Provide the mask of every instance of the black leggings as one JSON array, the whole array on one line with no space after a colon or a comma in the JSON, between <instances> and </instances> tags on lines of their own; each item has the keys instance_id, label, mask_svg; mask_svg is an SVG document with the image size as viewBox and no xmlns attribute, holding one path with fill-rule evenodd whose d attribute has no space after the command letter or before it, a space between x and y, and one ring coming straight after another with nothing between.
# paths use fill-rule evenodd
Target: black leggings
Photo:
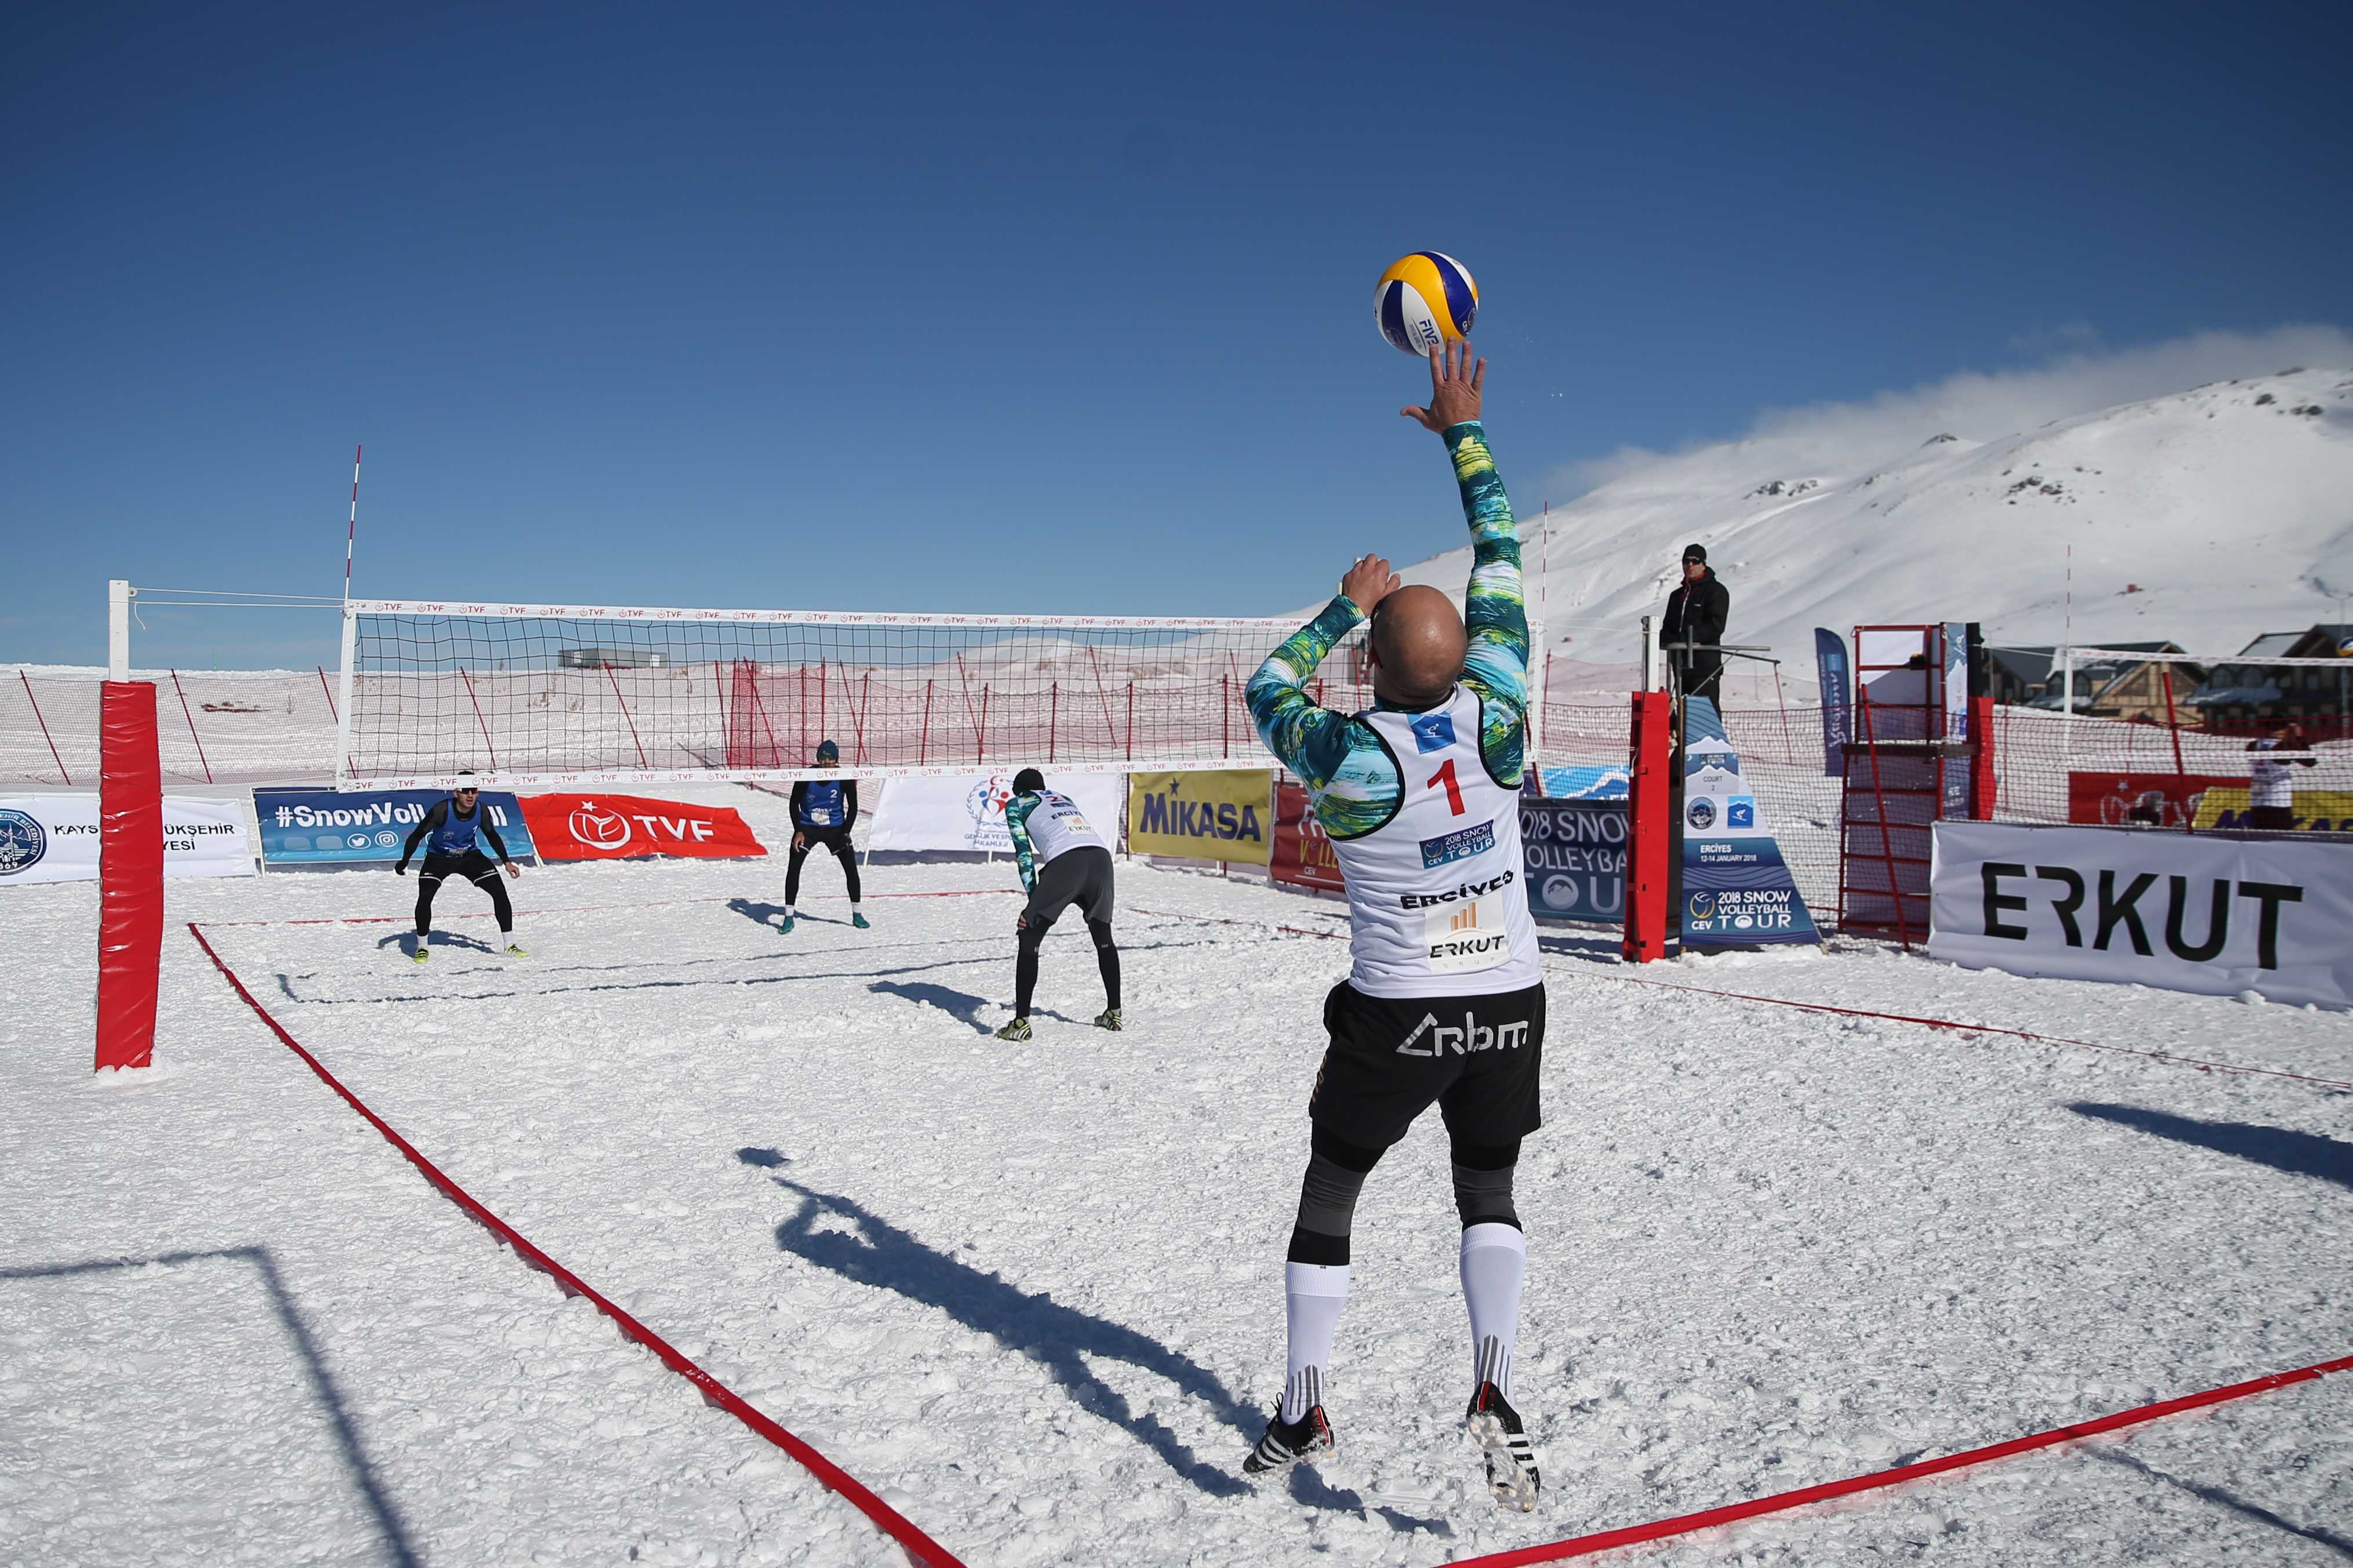
<instances>
[{"instance_id":1,"label":"black leggings","mask_svg":"<svg viewBox=\"0 0 2353 1568\"><path fill-rule=\"evenodd\" d=\"M429 931L431 909L442 881L454 876L475 883L490 895L501 933L512 931L512 911L500 868L477 850L459 856L426 856L420 873L415 912L416 929L420 937Z\"/></svg>"},{"instance_id":2,"label":"black leggings","mask_svg":"<svg viewBox=\"0 0 2353 1568\"><path fill-rule=\"evenodd\" d=\"M854 904L861 900L860 876L847 828L825 830L804 828L797 830L795 846L789 850L785 900L788 908L797 907L798 888L803 866L810 852L820 845L830 848L842 866L850 901Z\"/></svg>"},{"instance_id":3,"label":"black leggings","mask_svg":"<svg viewBox=\"0 0 2353 1568\"><path fill-rule=\"evenodd\" d=\"M1029 1017L1039 965L1039 947L1052 922L1031 918L1029 923L1018 932L1015 1010L1017 1016ZM1120 960L1110 922L1090 919L1084 923L1095 946L1109 1010L1117 1011L1122 1005Z\"/></svg>"}]
</instances>

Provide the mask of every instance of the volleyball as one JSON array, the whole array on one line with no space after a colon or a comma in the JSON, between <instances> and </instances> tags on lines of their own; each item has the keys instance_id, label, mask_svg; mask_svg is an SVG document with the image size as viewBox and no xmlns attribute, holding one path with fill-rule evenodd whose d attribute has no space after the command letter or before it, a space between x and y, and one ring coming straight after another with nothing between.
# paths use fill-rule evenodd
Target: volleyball
<instances>
[{"instance_id":1,"label":"volleyball","mask_svg":"<svg viewBox=\"0 0 2353 1568\"><path fill-rule=\"evenodd\" d=\"M1398 259L1382 273L1377 291L1377 321L1384 338L1401 351L1420 358L1447 342L1468 336L1479 304L1476 285L1467 268L1452 257L1435 251L1419 251Z\"/></svg>"}]
</instances>

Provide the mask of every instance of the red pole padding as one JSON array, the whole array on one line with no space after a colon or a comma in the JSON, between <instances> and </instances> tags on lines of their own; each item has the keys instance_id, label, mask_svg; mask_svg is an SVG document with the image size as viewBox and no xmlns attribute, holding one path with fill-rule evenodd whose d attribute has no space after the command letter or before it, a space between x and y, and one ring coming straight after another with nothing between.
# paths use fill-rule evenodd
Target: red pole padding
<instances>
[{"instance_id":1,"label":"red pole padding","mask_svg":"<svg viewBox=\"0 0 2353 1568\"><path fill-rule=\"evenodd\" d=\"M1623 954L1630 963L1647 963L1664 957L1672 825L1669 821L1669 773L1672 763L1668 693L1661 691L1632 693Z\"/></svg>"},{"instance_id":2,"label":"red pole padding","mask_svg":"<svg viewBox=\"0 0 2353 1568\"><path fill-rule=\"evenodd\" d=\"M161 941L164 922L164 825L155 687L152 683L105 681L101 685L100 856L100 914L95 1070L147 1067L152 1059L157 1007Z\"/></svg>"},{"instance_id":3,"label":"red pole padding","mask_svg":"<svg viewBox=\"0 0 2353 1568\"><path fill-rule=\"evenodd\" d=\"M1995 701L1991 696L1970 697L1969 729L1976 741L1972 760L1973 773L1971 797L1972 815L1975 820L1994 821L1998 797L1998 775L1995 729Z\"/></svg>"}]
</instances>

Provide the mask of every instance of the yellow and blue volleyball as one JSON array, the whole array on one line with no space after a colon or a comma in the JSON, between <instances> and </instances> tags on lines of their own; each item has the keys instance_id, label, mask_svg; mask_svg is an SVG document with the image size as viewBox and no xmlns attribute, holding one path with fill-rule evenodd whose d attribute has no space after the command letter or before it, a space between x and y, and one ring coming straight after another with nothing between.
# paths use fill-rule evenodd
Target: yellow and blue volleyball
<instances>
[{"instance_id":1,"label":"yellow and blue volleyball","mask_svg":"<svg viewBox=\"0 0 2353 1568\"><path fill-rule=\"evenodd\" d=\"M1384 337L1399 350L1421 358L1447 342L1464 338L1470 332L1478 305L1477 287L1467 268L1451 257L1436 251L1419 251L1400 258L1381 274L1377 295L1377 321Z\"/></svg>"}]
</instances>

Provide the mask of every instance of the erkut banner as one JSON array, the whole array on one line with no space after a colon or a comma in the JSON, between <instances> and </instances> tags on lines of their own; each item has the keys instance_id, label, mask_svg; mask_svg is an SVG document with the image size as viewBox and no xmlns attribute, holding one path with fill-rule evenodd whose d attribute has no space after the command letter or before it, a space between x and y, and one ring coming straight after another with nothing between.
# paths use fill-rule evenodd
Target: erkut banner
<instances>
[{"instance_id":1,"label":"erkut banner","mask_svg":"<svg viewBox=\"0 0 2353 1568\"><path fill-rule=\"evenodd\" d=\"M1232 863L1268 865L1271 847L1271 771L1257 769L1131 774L1127 842L1131 853L1197 858Z\"/></svg>"},{"instance_id":2,"label":"erkut banner","mask_svg":"<svg viewBox=\"0 0 2353 1568\"><path fill-rule=\"evenodd\" d=\"M1954 963L2020 974L2137 984L2217 995L2251 991L2275 1002L2346 1007L2353 998L2353 845L2107 828L1939 821L1935 826L1930 954Z\"/></svg>"},{"instance_id":3,"label":"erkut banner","mask_svg":"<svg viewBox=\"0 0 2353 1568\"><path fill-rule=\"evenodd\" d=\"M767 852L734 809L624 795L586 793L524 796L519 803L540 857L551 860L602 860L659 856L719 858L764 856Z\"/></svg>"}]
</instances>

